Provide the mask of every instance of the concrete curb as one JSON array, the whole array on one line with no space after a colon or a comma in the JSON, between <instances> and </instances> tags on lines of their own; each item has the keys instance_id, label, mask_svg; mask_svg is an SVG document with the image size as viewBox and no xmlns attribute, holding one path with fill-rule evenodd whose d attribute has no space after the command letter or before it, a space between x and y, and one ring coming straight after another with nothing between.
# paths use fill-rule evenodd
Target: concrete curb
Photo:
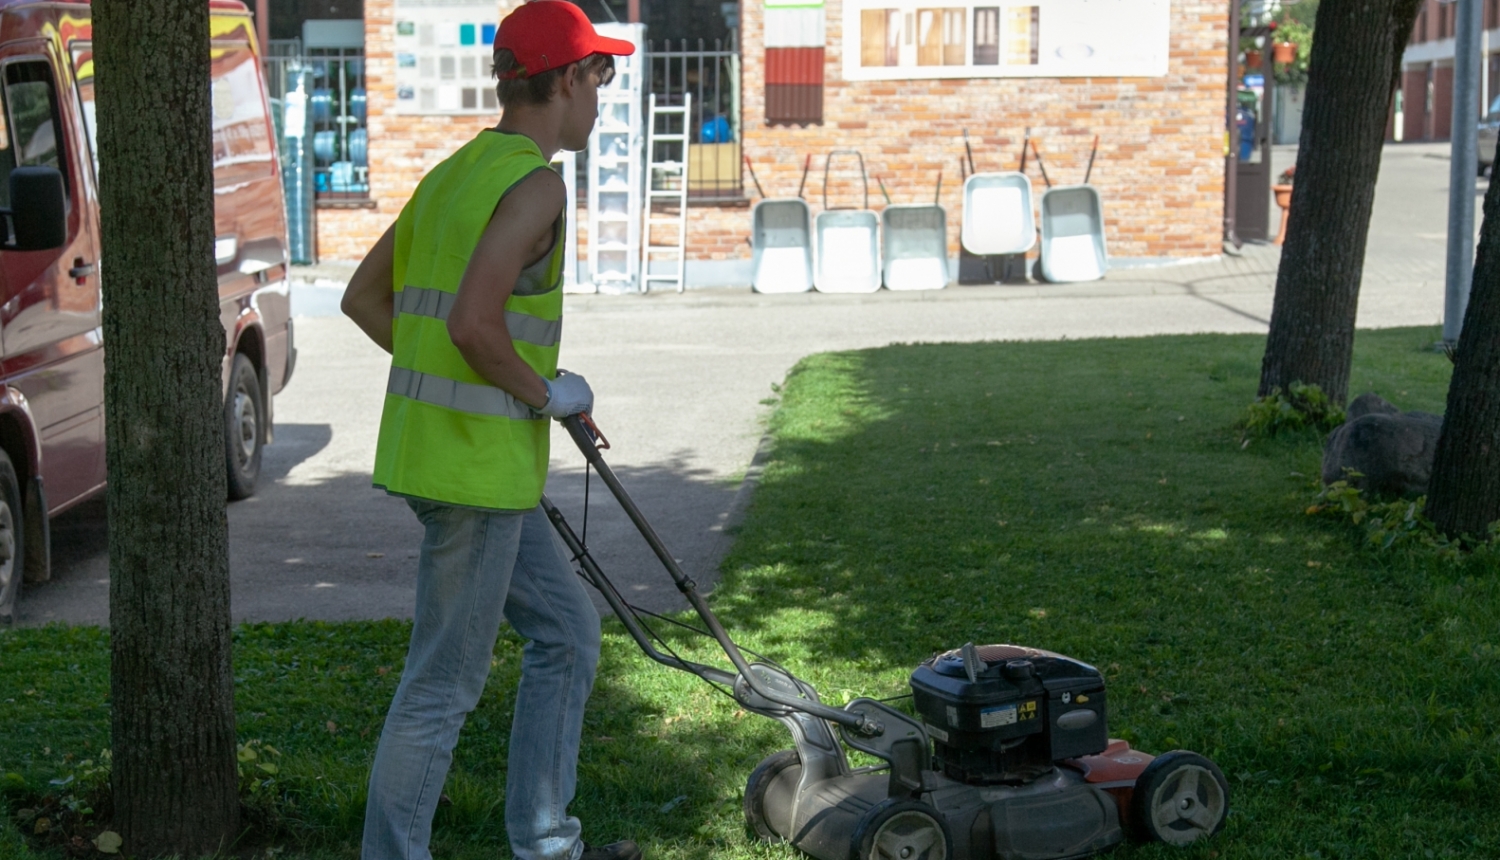
<instances>
[{"instance_id":1,"label":"concrete curb","mask_svg":"<svg viewBox=\"0 0 1500 860\"><path fill-rule=\"evenodd\" d=\"M771 457L773 445L771 435L768 430L761 438L751 462L720 527L721 531L727 535L741 526L746 518L754 491L758 488L764 467Z\"/></svg>"},{"instance_id":2,"label":"concrete curb","mask_svg":"<svg viewBox=\"0 0 1500 860\"><path fill-rule=\"evenodd\" d=\"M764 467L771 457L772 447L771 434L768 432L762 435L745 475L728 508L717 524L709 529L716 534L713 540L712 561L705 572L708 582L700 581L700 593L711 594L722 577L722 564L736 538L735 533L745 520L755 491L758 487Z\"/></svg>"}]
</instances>

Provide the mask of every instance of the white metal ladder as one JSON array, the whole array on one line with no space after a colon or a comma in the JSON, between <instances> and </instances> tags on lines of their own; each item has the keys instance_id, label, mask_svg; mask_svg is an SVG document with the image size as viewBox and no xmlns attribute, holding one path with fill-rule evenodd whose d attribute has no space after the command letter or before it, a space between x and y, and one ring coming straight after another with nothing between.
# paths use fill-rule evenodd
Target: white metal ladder
<instances>
[{"instance_id":1,"label":"white metal ladder","mask_svg":"<svg viewBox=\"0 0 1500 860\"><path fill-rule=\"evenodd\" d=\"M642 240L641 278L642 292L650 291L652 281L674 282L679 293L685 290L685 262L689 132L691 93L683 93L681 106L658 106L656 93L652 93L649 100L645 218ZM680 123L680 133L663 132L658 129L657 117L665 117L665 124L670 128ZM676 215L657 212L657 205L675 204ZM658 145L675 151L676 158L664 157L658 153ZM673 241L662 243L654 227L673 237Z\"/></svg>"}]
</instances>

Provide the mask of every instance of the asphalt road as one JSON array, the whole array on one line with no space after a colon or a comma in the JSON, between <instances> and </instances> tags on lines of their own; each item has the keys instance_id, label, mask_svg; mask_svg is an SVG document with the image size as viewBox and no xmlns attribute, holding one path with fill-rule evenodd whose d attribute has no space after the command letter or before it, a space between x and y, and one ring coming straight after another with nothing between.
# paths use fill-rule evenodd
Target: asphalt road
<instances>
[{"instance_id":1,"label":"asphalt road","mask_svg":"<svg viewBox=\"0 0 1500 860\"><path fill-rule=\"evenodd\" d=\"M724 528L749 498L743 483L761 436L772 388L801 357L817 352L912 342L1079 338L1202 332L1264 332L1269 319L1279 248L1247 245L1239 255L1191 265L1115 271L1096 284L1013 287L956 287L932 293L760 296L745 289L624 297L573 295L566 299L563 365L588 377L597 394L595 416L615 447L606 455L641 507L690 574L708 589L732 537ZM338 286L316 281L294 287L299 363L292 383L276 398L276 439L266 450L258 495L229 506L233 617L238 621L410 617L420 530L405 503L370 488L369 476L388 358L336 313ZM1443 145L1389 146L1378 185L1359 313L1361 328L1441 322L1448 165ZM25 589L18 624L108 623L108 567L104 505L97 499L56 518L53 525L54 579ZM679 608L682 598L594 478L587 538L601 564L633 600L654 610ZM582 526L584 482L581 458L560 428L555 433L549 493L578 529Z\"/></svg>"}]
</instances>

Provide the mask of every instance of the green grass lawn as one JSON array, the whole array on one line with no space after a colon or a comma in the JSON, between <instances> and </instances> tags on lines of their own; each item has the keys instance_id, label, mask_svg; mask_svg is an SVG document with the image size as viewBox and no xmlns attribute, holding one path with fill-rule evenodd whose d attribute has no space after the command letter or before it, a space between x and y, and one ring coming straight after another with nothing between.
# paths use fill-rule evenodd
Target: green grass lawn
<instances>
[{"instance_id":1,"label":"green grass lawn","mask_svg":"<svg viewBox=\"0 0 1500 860\"><path fill-rule=\"evenodd\" d=\"M1189 850L1128 846L1116 856L1148 858L1500 857L1500 578L1482 563L1368 549L1357 527L1310 515L1322 447L1316 433L1241 444L1233 425L1255 394L1263 337L1195 336L1122 340L897 347L808 358L790 375L772 422L775 450L712 602L734 636L805 676L830 700L900 694L918 661L964 642L1014 642L1063 652L1101 667L1110 686L1110 733L1151 752L1187 747L1214 758L1231 781L1233 813L1223 834ZM791 858L795 851L749 844L739 808L745 778L758 759L790 743L780 724L745 714L693 678L648 664L614 623L586 725L577 812L591 841L636 837L653 858ZM280 773L265 787L287 855L355 857L368 762L402 663L404 623L250 625L235 631L239 737L274 745ZM95 629L0 631L0 775L13 822L0 830L0 857L24 856L15 816L39 794L75 791L49 783L82 774L108 740L106 636ZM464 732L437 825L434 852L438 857L507 857L502 822L505 750L520 641L502 638L488 691ZM1351 393L1373 390L1405 409L1442 410L1450 364L1425 348L1439 336L1434 328L1359 332ZM713 651L674 634L673 645L707 658Z\"/></svg>"}]
</instances>

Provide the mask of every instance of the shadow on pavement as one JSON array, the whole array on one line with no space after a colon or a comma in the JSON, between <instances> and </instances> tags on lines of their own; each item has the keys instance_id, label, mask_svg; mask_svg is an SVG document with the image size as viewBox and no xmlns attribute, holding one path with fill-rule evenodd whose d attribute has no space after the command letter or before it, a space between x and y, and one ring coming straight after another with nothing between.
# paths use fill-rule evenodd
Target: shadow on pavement
<instances>
[{"instance_id":1,"label":"shadow on pavement","mask_svg":"<svg viewBox=\"0 0 1500 860\"><path fill-rule=\"evenodd\" d=\"M261 488L254 497L228 505L233 621L281 621L299 618L338 620L410 617L421 528L404 501L371 487L369 473L344 473L316 479L288 477L294 467L326 446L332 435L327 425L285 425L278 427L276 444L265 450ZM617 474L669 548L705 592L718 580L717 564L729 544L723 525L738 487L676 460L658 466L617 468ZM33 626L49 623L106 624L108 619L108 552L106 507L101 497L59 516L53 523L53 577L50 582L27 586L19 608L19 625ZM596 475L591 479L587 540L597 562L630 601L656 612L686 608L669 577ZM548 492L577 532L584 529L584 474L576 469L553 472ZM607 610L601 598L595 601L602 613Z\"/></svg>"}]
</instances>

